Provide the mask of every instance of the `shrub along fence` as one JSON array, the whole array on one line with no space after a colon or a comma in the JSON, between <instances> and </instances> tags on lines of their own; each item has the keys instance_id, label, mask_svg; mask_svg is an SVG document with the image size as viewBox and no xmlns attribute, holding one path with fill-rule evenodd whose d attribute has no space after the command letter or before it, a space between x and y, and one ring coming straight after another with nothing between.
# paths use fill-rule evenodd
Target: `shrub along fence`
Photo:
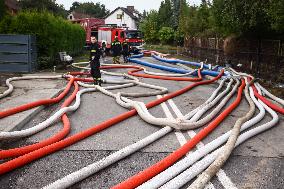
<instances>
[{"instance_id":1,"label":"shrub along fence","mask_svg":"<svg viewBox=\"0 0 284 189\"><path fill-rule=\"evenodd\" d=\"M68 54L75 55L81 52L83 48L85 41L85 32L81 26L70 22L60 17L57 17L47 12L29 12L21 12L17 15L12 17L11 16L7 16L1 21L0 26L0 33L5 34L28 34L35 35L37 39L38 60L39 68L45 68L53 66L55 63L55 59L59 56L58 52L62 51L66 51Z\"/></svg>"},{"instance_id":2,"label":"shrub along fence","mask_svg":"<svg viewBox=\"0 0 284 189\"><path fill-rule=\"evenodd\" d=\"M279 40L265 40L241 39L237 40L234 48L234 52L227 55L224 52L223 43L224 45L224 39L220 38L192 38L185 42L185 45L183 49L183 53L191 57L196 58L203 61L207 59L208 62L214 64L224 65L228 63L233 67L238 69L238 70L254 74L258 77L265 79L282 83L284 83L284 45L283 41Z\"/></svg>"}]
</instances>

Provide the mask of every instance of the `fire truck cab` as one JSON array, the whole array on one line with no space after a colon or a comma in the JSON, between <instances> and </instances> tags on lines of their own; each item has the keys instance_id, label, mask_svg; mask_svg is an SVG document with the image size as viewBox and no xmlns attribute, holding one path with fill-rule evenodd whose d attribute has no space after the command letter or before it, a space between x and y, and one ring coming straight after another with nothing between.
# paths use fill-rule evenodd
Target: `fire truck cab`
<instances>
[{"instance_id":1,"label":"fire truck cab","mask_svg":"<svg viewBox=\"0 0 284 189\"><path fill-rule=\"evenodd\" d=\"M140 49L138 50L142 49L143 42L144 42L142 38L141 32L137 30L128 30L128 28L126 27L118 27L115 25L106 25L98 28L98 41L101 45L104 41L108 50L109 49L111 48L111 44L114 40L116 35L118 38L118 40L122 43L125 39L129 39L128 40L129 45L133 48Z\"/></svg>"}]
</instances>

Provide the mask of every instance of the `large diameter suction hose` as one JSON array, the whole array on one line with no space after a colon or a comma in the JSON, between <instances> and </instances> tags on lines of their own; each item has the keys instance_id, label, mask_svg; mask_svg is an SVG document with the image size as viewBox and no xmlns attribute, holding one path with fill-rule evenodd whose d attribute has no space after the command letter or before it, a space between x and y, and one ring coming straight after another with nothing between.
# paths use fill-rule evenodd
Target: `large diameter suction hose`
<instances>
[{"instance_id":1,"label":"large diameter suction hose","mask_svg":"<svg viewBox=\"0 0 284 189\"><path fill-rule=\"evenodd\" d=\"M20 77L16 77L10 78L6 80L6 86L9 88L1 94L0 95L0 99L5 97L12 93L14 88L12 84L10 83L13 81L22 80L39 79L62 79L62 76L61 75L58 75L54 76L30 76Z\"/></svg>"},{"instance_id":2,"label":"large diameter suction hose","mask_svg":"<svg viewBox=\"0 0 284 189\"><path fill-rule=\"evenodd\" d=\"M166 184L161 187L161 189L172 189L181 187L192 179L198 175L215 160L220 152L221 152L222 148L219 148L207 156L179 175ZM241 134L238 139L235 146L236 147L252 137L271 128L276 125L279 119L279 118L276 112L275 112L259 99L258 101L254 98L252 89L251 91L251 96L258 107L263 113L263 109L267 110L272 117L272 120L257 127L245 132L245 133ZM251 122L256 119L259 115L258 116L247 122L242 126L242 130L247 128L253 125ZM183 165L188 164L189 167L189 163L183 162L179 165ZM251 123L247 124L245 124L249 122ZM260 121L260 119L257 120Z\"/></svg>"},{"instance_id":3,"label":"large diameter suction hose","mask_svg":"<svg viewBox=\"0 0 284 189\"><path fill-rule=\"evenodd\" d=\"M253 84L252 87L254 91L255 96L260 99L268 106L274 110L284 115L284 108L282 108L279 106L275 104L274 104L267 99L265 97L258 93L258 92L255 86Z\"/></svg>"},{"instance_id":4,"label":"large diameter suction hose","mask_svg":"<svg viewBox=\"0 0 284 189\"><path fill-rule=\"evenodd\" d=\"M241 98L242 92L245 86L245 83L243 79L242 81L242 85L240 86L236 100L227 108L215 119L206 127L202 130L184 145L180 148L172 153L168 156L162 160L148 168L131 177L125 181L111 188L114 189L130 189L137 187L161 172L173 164L184 156L189 151L199 142L205 137L223 121L228 115L231 112L237 107L241 100Z\"/></svg>"},{"instance_id":5,"label":"large diameter suction hose","mask_svg":"<svg viewBox=\"0 0 284 189\"><path fill-rule=\"evenodd\" d=\"M255 105L251 98L250 99L249 90L249 84L247 84L245 90L245 97L249 104L249 110L246 115L238 119L235 124L231 132L231 136L229 138L227 142L223 147L217 158L215 160L197 179L191 184L190 188L195 189L203 189L206 185L211 179L221 168L227 160L231 154L235 146L235 144L238 138L242 124L249 120L253 115L255 111ZM253 79L251 82L252 83Z\"/></svg>"},{"instance_id":6,"label":"large diameter suction hose","mask_svg":"<svg viewBox=\"0 0 284 189\"><path fill-rule=\"evenodd\" d=\"M198 78L179 77L160 76L156 75L144 74L135 73L141 71L142 71L145 69L143 68L139 68L141 69L137 69L128 71L128 74L133 76L147 78L159 79L166 80L184 81L201 81L202 79L201 71L199 68L198 73Z\"/></svg>"},{"instance_id":7,"label":"large diameter suction hose","mask_svg":"<svg viewBox=\"0 0 284 189\"><path fill-rule=\"evenodd\" d=\"M16 107L7 110L1 111L0 112L0 118L3 118L20 112L28 110L34 108L38 106L44 105L48 105L52 104L57 103L63 99L68 93L74 81L74 78L71 78L64 91L58 96L56 98L48 99L39 100L31 103L26 104Z\"/></svg>"},{"instance_id":8,"label":"large diameter suction hose","mask_svg":"<svg viewBox=\"0 0 284 189\"><path fill-rule=\"evenodd\" d=\"M44 187L44 189L60 189L67 188L80 181L84 179L114 163L126 157L140 149L159 139L160 138L173 130L173 128L166 126L158 131L133 144L130 145L98 161L93 163L70 174ZM221 89L222 87L228 79L226 79L221 82L219 86L212 94L205 103L200 106L200 108L204 107L205 105L213 100Z\"/></svg>"},{"instance_id":9,"label":"large diameter suction hose","mask_svg":"<svg viewBox=\"0 0 284 189\"><path fill-rule=\"evenodd\" d=\"M200 63L187 61L176 59L169 59L163 58L154 54L152 54L152 57L160 61L168 63L172 63L176 64L178 63L190 65L198 67L202 66L201 65ZM203 65L205 69L209 69L209 66L207 64L203 64Z\"/></svg>"},{"instance_id":10,"label":"large diameter suction hose","mask_svg":"<svg viewBox=\"0 0 284 189\"><path fill-rule=\"evenodd\" d=\"M52 144L39 149L19 157L4 163L0 164L0 174L3 174L15 169L42 157L60 150L61 149L71 145L86 138L107 128L111 126L129 118L137 114L136 110L132 110L125 113L121 114L102 123L92 127L79 133ZM182 94L199 85L203 85L211 83L221 78L224 73L223 69L218 76L210 80L202 81L194 83L182 89L175 92L169 94L157 100L151 102L146 105L147 108L151 108L158 105L163 102L169 99L173 98Z\"/></svg>"},{"instance_id":11,"label":"large diameter suction hose","mask_svg":"<svg viewBox=\"0 0 284 189\"><path fill-rule=\"evenodd\" d=\"M152 189L157 188L165 184L163 188L169 189L169 188L173 189L182 187L182 186L190 181L194 177L193 172L198 175L196 166L189 167L201 158L205 156L205 158L201 161L208 162L204 160L207 157L206 155L220 146L227 141L230 136L231 130L230 130L197 150L191 153L190 156L187 156L183 159L179 161L158 175L154 177L137 188L142 189ZM262 120L265 115L265 110L261 104L257 100L254 96L252 88L250 86L250 95L252 99L258 108L259 112L255 117L243 124L240 131L243 131L251 127ZM207 167L205 166L204 170Z\"/></svg>"},{"instance_id":12,"label":"large diameter suction hose","mask_svg":"<svg viewBox=\"0 0 284 189\"><path fill-rule=\"evenodd\" d=\"M61 119L63 123L63 128L58 133L53 136L49 138L34 144L22 147L12 149L4 150L0 150L0 159L2 159L20 156L33 151L61 140L69 134L71 128L69 119L68 118L66 114L67 113L64 113L61 118ZM73 101L74 100L79 89L79 87L77 83L75 81L74 84L75 88L73 92L64 102L61 107L62 108L69 106Z\"/></svg>"},{"instance_id":13,"label":"large diameter suction hose","mask_svg":"<svg viewBox=\"0 0 284 189\"><path fill-rule=\"evenodd\" d=\"M131 58L130 61L137 64L143 65L145 66L154 68L166 71L177 73L184 74L189 72L188 70L176 68L165 66L155 64L144 61L143 61L136 59ZM215 71L202 70L201 74L204 75L216 76L220 73Z\"/></svg>"}]
</instances>

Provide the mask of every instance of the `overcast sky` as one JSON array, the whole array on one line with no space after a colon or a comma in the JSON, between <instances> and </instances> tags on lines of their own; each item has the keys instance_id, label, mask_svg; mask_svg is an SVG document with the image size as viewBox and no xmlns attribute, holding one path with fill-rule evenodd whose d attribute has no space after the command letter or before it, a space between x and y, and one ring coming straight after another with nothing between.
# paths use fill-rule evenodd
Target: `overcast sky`
<instances>
[{"instance_id":1,"label":"overcast sky","mask_svg":"<svg viewBox=\"0 0 284 189\"><path fill-rule=\"evenodd\" d=\"M63 4L66 10L69 10L72 5L72 4L74 1L83 2L95 2L93 3L100 2L101 4L105 4L107 9L108 9L111 11L120 6L121 7L125 7L128 5L132 6L131 5L135 6L135 9L139 10L141 12L144 10L148 11L151 9L158 9L162 0L57 0L55 1L59 4ZM202 0L186 0L192 5L199 5L201 1Z\"/></svg>"}]
</instances>

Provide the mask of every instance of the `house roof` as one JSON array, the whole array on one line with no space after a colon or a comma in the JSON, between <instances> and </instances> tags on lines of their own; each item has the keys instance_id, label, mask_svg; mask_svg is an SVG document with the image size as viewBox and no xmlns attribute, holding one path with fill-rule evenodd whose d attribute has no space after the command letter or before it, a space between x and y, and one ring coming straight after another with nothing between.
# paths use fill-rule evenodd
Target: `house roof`
<instances>
[{"instance_id":1,"label":"house roof","mask_svg":"<svg viewBox=\"0 0 284 189\"><path fill-rule=\"evenodd\" d=\"M9 8L15 10L19 10L20 8L17 1L15 0L5 0L5 5Z\"/></svg>"},{"instance_id":2,"label":"house roof","mask_svg":"<svg viewBox=\"0 0 284 189\"><path fill-rule=\"evenodd\" d=\"M111 12L106 16L104 17L106 18L113 14L115 12L120 9L128 15L133 19L135 20L139 20L141 18L137 17L126 8L122 7L117 7L116 9ZM136 10L134 10L134 14L135 13L139 15L141 14Z\"/></svg>"}]
</instances>

